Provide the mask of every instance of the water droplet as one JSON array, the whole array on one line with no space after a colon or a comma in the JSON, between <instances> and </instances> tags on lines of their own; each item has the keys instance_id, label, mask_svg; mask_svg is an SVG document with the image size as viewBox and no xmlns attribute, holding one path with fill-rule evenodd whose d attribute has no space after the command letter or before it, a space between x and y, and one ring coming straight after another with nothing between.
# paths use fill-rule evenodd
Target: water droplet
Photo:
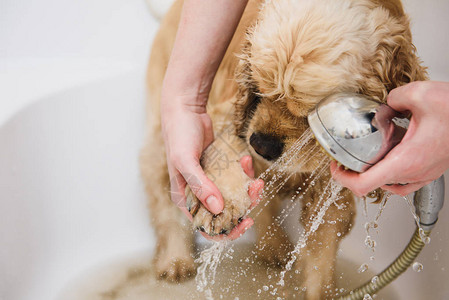
<instances>
[{"instance_id":1,"label":"water droplet","mask_svg":"<svg viewBox=\"0 0 449 300\"><path fill-rule=\"evenodd\" d=\"M365 263L361 265L358 270L358 273L362 273L366 271L367 269L368 271L368 265Z\"/></svg>"},{"instance_id":2,"label":"water droplet","mask_svg":"<svg viewBox=\"0 0 449 300\"><path fill-rule=\"evenodd\" d=\"M262 287L264 291L268 291L269 287L268 289L268 286L264 286Z\"/></svg>"},{"instance_id":3,"label":"water droplet","mask_svg":"<svg viewBox=\"0 0 449 300\"><path fill-rule=\"evenodd\" d=\"M367 294L365 294L363 300L371 300L374 299L370 296L372 295Z\"/></svg>"},{"instance_id":4,"label":"water droplet","mask_svg":"<svg viewBox=\"0 0 449 300\"><path fill-rule=\"evenodd\" d=\"M376 285L379 279L379 277L378 276L374 276L371 280L371 283L375 285Z\"/></svg>"},{"instance_id":5,"label":"water droplet","mask_svg":"<svg viewBox=\"0 0 449 300\"><path fill-rule=\"evenodd\" d=\"M423 270L423 266L422 264L418 262L414 262L412 266L413 270L417 272L421 272Z\"/></svg>"},{"instance_id":6,"label":"water droplet","mask_svg":"<svg viewBox=\"0 0 449 300\"><path fill-rule=\"evenodd\" d=\"M284 279L281 278L278 283L278 285L283 286L285 285Z\"/></svg>"},{"instance_id":7,"label":"water droplet","mask_svg":"<svg viewBox=\"0 0 449 300\"><path fill-rule=\"evenodd\" d=\"M365 245L366 247L372 249L373 251L376 246L376 242L372 239L371 240L371 236L367 235L365 239Z\"/></svg>"},{"instance_id":8,"label":"water droplet","mask_svg":"<svg viewBox=\"0 0 449 300\"><path fill-rule=\"evenodd\" d=\"M341 232L337 232L337 236L340 237L341 236Z\"/></svg>"},{"instance_id":9,"label":"water droplet","mask_svg":"<svg viewBox=\"0 0 449 300\"><path fill-rule=\"evenodd\" d=\"M262 290L260 289L258 289L257 292L259 294L261 294Z\"/></svg>"}]
</instances>

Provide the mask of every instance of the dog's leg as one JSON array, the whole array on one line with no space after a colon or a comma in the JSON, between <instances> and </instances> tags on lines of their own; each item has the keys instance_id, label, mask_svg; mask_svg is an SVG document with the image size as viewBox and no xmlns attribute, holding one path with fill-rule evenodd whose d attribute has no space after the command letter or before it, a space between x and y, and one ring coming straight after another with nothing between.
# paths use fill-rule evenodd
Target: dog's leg
<instances>
[{"instance_id":1,"label":"dog's leg","mask_svg":"<svg viewBox=\"0 0 449 300\"><path fill-rule=\"evenodd\" d=\"M330 206L316 232L309 237L307 243L300 256L300 262L298 265L301 275L303 284L306 289L306 299L331 299L335 289L334 273L336 256L339 244L343 237L349 232L355 213L354 201L351 193L344 188L340 193L342 198ZM326 199L319 201L323 189L322 185L324 181L318 183L307 196L307 201L303 201L302 222L307 233L311 229L312 221Z\"/></svg>"},{"instance_id":2,"label":"dog's leg","mask_svg":"<svg viewBox=\"0 0 449 300\"><path fill-rule=\"evenodd\" d=\"M255 219L255 227L257 234L257 255L259 259L273 266L284 266L288 259L288 255L291 250L293 250L293 246L289 240L287 235L276 219L280 209L281 200L276 195L263 209L259 215ZM264 202L259 205L264 207Z\"/></svg>"},{"instance_id":3,"label":"dog's leg","mask_svg":"<svg viewBox=\"0 0 449 300\"><path fill-rule=\"evenodd\" d=\"M161 133L155 130L153 135L147 139L146 143L141 152L140 162L141 170L149 203L151 221L156 233L157 243L156 252L154 256L154 264L155 270L160 278L165 278L170 281L179 282L191 276L195 273L195 267L193 259L193 232L187 224L188 220L170 199L169 186L169 178Z\"/></svg>"}]
</instances>

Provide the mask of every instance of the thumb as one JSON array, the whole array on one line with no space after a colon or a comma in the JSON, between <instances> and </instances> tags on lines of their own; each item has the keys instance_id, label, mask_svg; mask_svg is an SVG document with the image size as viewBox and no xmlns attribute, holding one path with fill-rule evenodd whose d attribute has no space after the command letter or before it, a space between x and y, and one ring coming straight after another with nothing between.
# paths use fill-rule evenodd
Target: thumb
<instances>
[{"instance_id":1,"label":"thumb","mask_svg":"<svg viewBox=\"0 0 449 300\"><path fill-rule=\"evenodd\" d=\"M207 177L202 168L198 160L194 159L189 160L184 160L178 168L179 171L182 175L186 181L192 191L195 195L202 203L208 210L214 214L219 214L223 210L224 206L223 199L220 192L214 183Z\"/></svg>"},{"instance_id":2,"label":"thumb","mask_svg":"<svg viewBox=\"0 0 449 300\"><path fill-rule=\"evenodd\" d=\"M394 89L390 91L387 97L387 104L392 108L397 111L402 112L414 112L419 104L418 95L420 89L420 82L414 82Z\"/></svg>"}]
</instances>

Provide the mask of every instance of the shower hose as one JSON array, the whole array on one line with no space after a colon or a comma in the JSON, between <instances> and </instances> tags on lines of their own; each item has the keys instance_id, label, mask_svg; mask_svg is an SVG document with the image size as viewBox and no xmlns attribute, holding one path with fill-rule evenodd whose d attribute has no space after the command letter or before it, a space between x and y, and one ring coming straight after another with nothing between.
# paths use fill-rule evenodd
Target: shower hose
<instances>
[{"instance_id":1,"label":"shower hose","mask_svg":"<svg viewBox=\"0 0 449 300\"><path fill-rule=\"evenodd\" d=\"M367 294L371 296L386 286L393 281L407 269L414 261L425 245L420 236L419 232L419 228L417 228L409 243L401 254L397 257L395 261L391 264L383 271L377 275L378 279L374 282L371 280L359 287L336 299L343 300L354 300L363 299ZM425 236L429 236L431 231L424 231Z\"/></svg>"}]
</instances>

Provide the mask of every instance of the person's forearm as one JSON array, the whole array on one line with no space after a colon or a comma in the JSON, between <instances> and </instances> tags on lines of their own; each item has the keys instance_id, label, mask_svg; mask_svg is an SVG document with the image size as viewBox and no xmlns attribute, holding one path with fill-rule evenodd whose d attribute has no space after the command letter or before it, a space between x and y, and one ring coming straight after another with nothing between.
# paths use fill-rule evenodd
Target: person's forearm
<instances>
[{"instance_id":1,"label":"person's forearm","mask_svg":"<svg viewBox=\"0 0 449 300\"><path fill-rule=\"evenodd\" d=\"M248 0L185 0L177 35L164 82L164 90L172 95L167 98L177 97L189 99L191 105L205 105L213 79L238 24Z\"/></svg>"}]
</instances>

